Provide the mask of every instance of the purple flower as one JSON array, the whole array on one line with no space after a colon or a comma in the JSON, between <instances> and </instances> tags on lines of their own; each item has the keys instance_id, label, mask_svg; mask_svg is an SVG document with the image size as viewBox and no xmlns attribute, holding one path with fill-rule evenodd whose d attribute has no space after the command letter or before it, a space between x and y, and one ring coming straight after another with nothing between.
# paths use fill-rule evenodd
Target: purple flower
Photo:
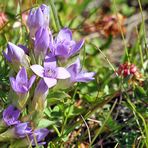
<instances>
[{"instance_id":1,"label":"purple flower","mask_svg":"<svg viewBox=\"0 0 148 148\"><path fill-rule=\"evenodd\" d=\"M41 79L38 84L35 90L35 95L37 96L44 95L47 96L44 94L47 94L48 88L44 81Z\"/></svg>"},{"instance_id":2,"label":"purple flower","mask_svg":"<svg viewBox=\"0 0 148 148\"><path fill-rule=\"evenodd\" d=\"M59 33L53 42L51 42L49 46L50 46L51 51L54 56L59 56L57 57L66 58L64 59L68 58L78 52L83 45L84 44L84 40L82 40L76 43L73 39L72 41L72 34L71 30L67 28L63 28Z\"/></svg>"},{"instance_id":3,"label":"purple flower","mask_svg":"<svg viewBox=\"0 0 148 148\"><path fill-rule=\"evenodd\" d=\"M93 72L86 72L81 70L80 59L77 59L76 62L69 66L67 69L71 75L71 77L70 81L73 82L88 82L95 79L94 77L95 73Z\"/></svg>"},{"instance_id":4,"label":"purple flower","mask_svg":"<svg viewBox=\"0 0 148 148\"><path fill-rule=\"evenodd\" d=\"M49 25L49 16L50 18L49 13L49 7L44 4L43 4L37 9L34 8L32 9L31 10L28 17L27 24L30 30L30 33L31 37L35 37L34 36L37 30L41 27L48 27Z\"/></svg>"},{"instance_id":5,"label":"purple flower","mask_svg":"<svg viewBox=\"0 0 148 148\"><path fill-rule=\"evenodd\" d=\"M42 111L45 107L45 100L48 94L48 88L43 79L41 79L38 84L35 90L34 97L33 96L33 101L32 102L35 109L35 110L39 110L37 111L41 110Z\"/></svg>"},{"instance_id":6,"label":"purple flower","mask_svg":"<svg viewBox=\"0 0 148 148\"><path fill-rule=\"evenodd\" d=\"M3 52L4 57L10 62L13 64L18 65L22 65L23 62L24 64L26 59L25 55L26 57L24 50L21 48L17 46L10 42L9 42L7 46L6 52Z\"/></svg>"},{"instance_id":7,"label":"purple flower","mask_svg":"<svg viewBox=\"0 0 148 148\"><path fill-rule=\"evenodd\" d=\"M15 126L15 132L16 136L21 137L19 138L23 138L27 136L28 135L32 134L32 128L30 126L29 122L24 122L26 123L20 123L16 125Z\"/></svg>"},{"instance_id":8,"label":"purple flower","mask_svg":"<svg viewBox=\"0 0 148 148\"><path fill-rule=\"evenodd\" d=\"M9 105L3 112L3 119L7 126L9 126L17 124L20 122L18 119L20 115L20 111L12 105Z\"/></svg>"},{"instance_id":9,"label":"purple flower","mask_svg":"<svg viewBox=\"0 0 148 148\"><path fill-rule=\"evenodd\" d=\"M56 65L56 61L55 57L54 57L49 56L45 57L44 67L43 67L40 65L32 65L31 68L35 74L36 74L40 77L44 79L44 81L48 87L49 88L50 88L56 85L57 83L57 79L66 79L70 77L70 74L69 73L65 68L61 67L57 67Z\"/></svg>"},{"instance_id":10,"label":"purple flower","mask_svg":"<svg viewBox=\"0 0 148 148\"><path fill-rule=\"evenodd\" d=\"M21 93L23 94L28 92L35 80L36 76L34 75L29 79L31 80L28 80L27 75L26 69L23 67L18 73L16 76L16 80L14 77L10 77L10 82L13 89L16 93Z\"/></svg>"},{"instance_id":11,"label":"purple flower","mask_svg":"<svg viewBox=\"0 0 148 148\"><path fill-rule=\"evenodd\" d=\"M25 54L29 55L29 49L25 46L21 44L19 44L18 47L20 47L22 49L24 49L22 50L26 53Z\"/></svg>"},{"instance_id":12,"label":"purple flower","mask_svg":"<svg viewBox=\"0 0 148 148\"><path fill-rule=\"evenodd\" d=\"M48 135L49 131L49 130L45 128L40 128L42 129L38 129L34 131L32 135L29 136L30 140L32 144L32 145L36 145L36 141L39 145L45 144L46 143L41 141Z\"/></svg>"},{"instance_id":13,"label":"purple flower","mask_svg":"<svg viewBox=\"0 0 148 148\"><path fill-rule=\"evenodd\" d=\"M42 58L44 58L47 52L49 45L50 38L48 28L46 27L47 28L40 27L38 31L36 32L35 37L35 46L34 50L35 56L39 56L40 55L44 57Z\"/></svg>"}]
</instances>

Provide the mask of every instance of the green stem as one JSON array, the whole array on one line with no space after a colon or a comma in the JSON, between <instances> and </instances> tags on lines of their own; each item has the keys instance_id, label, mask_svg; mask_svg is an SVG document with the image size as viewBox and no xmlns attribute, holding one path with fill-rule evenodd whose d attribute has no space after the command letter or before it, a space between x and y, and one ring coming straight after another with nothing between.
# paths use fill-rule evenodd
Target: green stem
<instances>
[{"instance_id":1,"label":"green stem","mask_svg":"<svg viewBox=\"0 0 148 148\"><path fill-rule=\"evenodd\" d=\"M138 37L138 43L140 55L141 63L142 68L143 66L143 62L144 64L143 59L143 55L142 48L140 42L140 37L137 26L136 29L136 30Z\"/></svg>"},{"instance_id":2,"label":"green stem","mask_svg":"<svg viewBox=\"0 0 148 148\"><path fill-rule=\"evenodd\" d=\"M59 137L61 135L58 129L54 124L53 127L54 129L58 135Z\"/></svg>"},{"instance_id":3,"label":"green stem","mask_svg":"<svg viewBox=\"0 0 148 148\"><path fill-rule=\"evenodd\" d=\"M67 114L66 115L64 120L63 123L61 130L61 137L63 135L65 126L66 126L68 118L69 118L69 114ZM69 113L70 110L72 105L74 104L74 99L77 92L78 86L78 84L75 89L74 93L71 99L72 102L71 103L68 109L68 113Z\"/></svg>"},{"instance_id":4,"label":"green stem","mask_svg":"<svg viewBox=\"0 0 148 148\"><path fill-rule=\"evenodd\" d=\"M6 131L0 134L0 142L6 142L16 138L15 131L14 133L14 128L10 128L12 129L9 129Z\"/></svg>"},{"instance_id":5,"label":"green stem","mask_svg":"<svg viewBox=\"0 0 148 148\"><path fill-rule=\"evenodd\" d=\"M0 120L0 133L4 132L6 129L7 128L6 125L3 120Z\"/></svg>"},{"instance_id":6,"label":"green stem","mask_svg":"<svg viewBox=\"0 0 148 148\"><path fill-rule=\"evenodd\" d=\"M55 20L56 28L57 26L57 31L59 31L61 27L60 28L60 24L57 12L54 4L54 0L49 0L49 4L50 3L53 14Z\"/></svg>"},{"instance_id":7,"label":"green stem","mask_svg":"<svg viewBox=\"0 0 148 148\"><path fill-rule=\"evenodd\" d=\"M99 51L102 55L104 58L108 63L114 72L115 72L116 76L118 76L118 74L115 69L114 67L107 57L102 51L102 50L92 43L89 43L96 48L98 51L99 49Z\"/></svg>"},{"instance_id":8,"label":"green stem","mask_svg":"<svg viewBox=\"0 0 148 148\"><path fill-rule=\"evenodd\" d=\"M140 9L140 11L142 19L142 25L144 37L145 46L146 50L146 54L148 58L148 56L147 44L146 37L146 32L145 27L144 18L142 10L141 1L139 0L138 1Z\"/></svg>"},{"instance_id":9,"label":"green stem","mask_svg":"<svg viewBox=\"0 0 148 148\"><path fill-rule=\"evenodd\" d=\"M119 29L120 29L120 31L122 38L124 46L125 51L127 58L128 62L130 62L128 51L127 47L126 42L123 31L122 30L121 25L119 21L117 21ZM118 17L118 13L116 5L116 0L113 0L113 5L115 12L117 19Z\"/></svg>"}]
</instances>

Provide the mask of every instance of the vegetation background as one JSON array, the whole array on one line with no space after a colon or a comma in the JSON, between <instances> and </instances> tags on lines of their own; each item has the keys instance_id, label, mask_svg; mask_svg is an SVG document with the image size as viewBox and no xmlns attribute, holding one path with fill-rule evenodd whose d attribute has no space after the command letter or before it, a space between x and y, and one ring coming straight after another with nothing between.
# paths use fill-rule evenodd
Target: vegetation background
<instances>
[{"instance_id":1,"label":"vegetation background","mask_svg":"<svg viewBox=\"0 0 148 148\"><path fill-rule=\"evenodd\" d=\"M114 147L133 148L148 148L148 74L148 10L148 0L89 0L55 0L54 2L58 18L56 18L51 7L51 15L50 24L52 32L56 34L58 30L57 24L62 27L68 27L72 29L74 36L78 41L81 37L85 39L85 45L80 53L81 60L83 61L83 67L90 71L96 71L95 81L85 84L79 83L70 90L64 91L59 91L55 93L50 93L48 97L48 102L50 105L50 109L44 113L48 116L48 120L43 120L40 125L51 129L51 135L46 139L48 147L76 147L83 148L91 147L110 148ZM28 45L28 30L26 26L26 21L28 13L31 7L35 7L43 3L51 5L53 1L47 0L34 0L30 1L26 0L8 0L6 1L0 0L0 111L2 112L5 106L9 101L7 100L8 92L10 87L9 78L9 73L11 69L7 64L3 57L2 52L6 47L8 40L16 44ZM133 64L137 67L137 73L126 76L122 75L118 70L121 64L126 64L128 65Z\"/></svg>"}]
</instances>

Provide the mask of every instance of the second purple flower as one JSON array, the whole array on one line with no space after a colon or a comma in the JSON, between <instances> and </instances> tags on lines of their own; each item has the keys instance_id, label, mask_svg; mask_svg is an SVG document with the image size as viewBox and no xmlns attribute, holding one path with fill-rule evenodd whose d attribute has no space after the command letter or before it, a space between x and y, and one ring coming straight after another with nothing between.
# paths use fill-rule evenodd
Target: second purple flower
<instances>
[{"instance_id":1,"label":"second purple flower","mask_svg":"<svg viewBox=\"0 0 148 148\"><path fill-rule=\"evenodd\" d=\"M57 67L56 65L56 61L55 57L53 57L48 56L45 58L44 67L40 66L42 65L32 65L31 68L35 74L36 74L40 77L43 78L44 81L48 87L49 88L50 88L56 85L57 83L57 79L66 79L70 77L70 74L65 68L61 67Z\"/></svg>"},{"instance_id":2,"label":"second purple flower","mask_svg":"<svg viewBox=\"0 0 148 148\"><path fill-rule=\"evenodd\" d=\"M21 93L23 94L28 92L35 80L36 76L34 74L30 79L29 81L28 79L26 69L23 67L18 73L16 76L16 78L12 77L10 77L10 82L13 89L16 93Z\"/></svg>"}]
</instances>

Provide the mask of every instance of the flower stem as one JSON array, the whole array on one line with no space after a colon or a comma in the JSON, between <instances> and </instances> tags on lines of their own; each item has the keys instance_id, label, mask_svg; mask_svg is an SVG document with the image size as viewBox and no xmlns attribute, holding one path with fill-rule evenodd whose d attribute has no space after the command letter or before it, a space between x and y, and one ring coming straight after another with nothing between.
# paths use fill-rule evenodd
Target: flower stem
<instances>
[{"instance_id":1,"label":"flower stem","mask_svg":"<svg viewBox=\"0 0 148 148\"><path fill-rule=\"evenodd\" d=\"M60 28L60 24L57 12L54 4L54 0L49 0L49 4L50 3L53 14L54 17L57 30L58 31L59 31L61 27Z\"/></svg>"},{"instance_id":2,"label":"flower stem","mask_svg":"<svg viewBox=\"0 0 148 148\"><path fill-rule=\"evenodd\" d=\"M0 142L6 142L16 138L15 131L14 133L14 128L10 128L12 129L9 129L3 133L0 134Z\"/></svg>"},{"instance_id":3,"label":"flower stem","mask_svg":"<svg viewBox=\"0 0 148 148\"><path fill-rule=\"evenodd\" d=\"M130 62L130 60L127 46L125 37L124 36L123 30L122 30L121 26L120 21L117 21L119 29L120 29L121 36L123 41L125 52L127 59L128 62ZM113 0L113 5L116 17L118 20L118 13L116 4L116 0ZM124 58L124 60L125 60L125 59Z\"/></svg>"},{"instance_id":4,"label":"flower stem","mask_svg":"<svg viewBox=\"0 0 148 148\"><path fill-rule=\"evenodd\" d=\"M144 19L142 7L141 2L141 0L138 0L138 2L140 10L142 21L142 26L144 38L144 43L145 41L144 45L145 43L145 47L146 51L145 49L147 58L148 56L147 45L146 36L146 32Z\"/></svg>"},{"instance_id":5,"label":"flower stem","mask_svg":"<svg viewBox=\"0 0 148 148\"><path fill-rule=\"evenodd\" d=\"M6 126L3 120L0 120L0 132L1 134L4 130L5 132Z\"/></svg>"}]
</instances>

